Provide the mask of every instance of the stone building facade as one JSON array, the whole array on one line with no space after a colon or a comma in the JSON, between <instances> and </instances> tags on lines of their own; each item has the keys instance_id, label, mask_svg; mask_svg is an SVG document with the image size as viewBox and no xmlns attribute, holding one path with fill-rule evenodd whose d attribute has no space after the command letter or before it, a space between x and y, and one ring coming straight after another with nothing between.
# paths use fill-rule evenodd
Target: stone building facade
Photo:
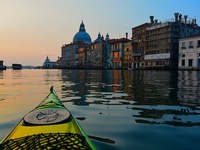
<instances>
[{"instance_id":1,"label":"stone building facade","mask_svg":"<svg viewBox=\"0 0 200 150\"><path fill-rule=\"evenodd\" d=\"M132 41L131 41L124 43L124 49L123 54L124 52L123 59L123 67L124 69L133 68L133 64L132 49L133 49L132 46Z\"/></svg>"},{"instance_id":2,"label":"stone building facade","mask_svg":"<svg viewBox=\"0 0 200 150\"><path fill-rule=\"evenodd\" d=\"M111 43L110 41L111 51L110 55L112 55L111 58L112 58L113 68L117 69L119 68L123 68L124 56L124 44L131 41L132 40L130 40L126 38L120 38L122 39L117 39L112 41Z\"/></svg>"},{"instance_id":3,"label":"stone building facade","mask_svg":"<svg viewBox=\"0 0 200 150\"><path fill-rule=\"evenodd\" d=\"M52 69L56 68L56 62L50 61L50 60L47 55L45 62L43 64L42 68L47 69Z\"/></svg>"},{"instance_id":4,"label":"stone building facade","mask_svg":"<svg viewBox=\"0 0 200 150\"><path fill-rule=\"evenodd\" d=\"M85 63L85 56L80 56L80 61L79 59L79 55L81 55L81 50L82 52L84 48L91 44L91 39L90 35L86 32L84 22L83 24L83 20L81 24L80 23L79 31L75 34L73 38L73 42L69 44L64 44L61 48L61 60L60 65L61 63L61 68L78 68L79 66L84 67L82 66L86 65Z\"/></svg>"},{"instance_id":5,"label":"stone building facade","mask_svg":"<svg viewBox=\"0 0 200 150\"><path fill-rule=\"evenodd\" d=\"M151 26L146 28L146 37L145 52L144 56L145 66L146 69L165 69L163 68L172 69L177 69L178 67L178 53L179 39L190 35L198 33L200 30L199 26L195 23L197 22L193 20L187 20L187 16L185 15L182 19L182 15L178 13L175 13L175 18L173 19L168 20L162 23L157 21L158 20L153 21L153 16L150 16L151 20Z\"/></svg>"},{"instance_id":6,"label":"stone building facade","mask_svg":"<svg viewBox=\"0 0 200 150\"><path fill-rule=\"evenodd\" d=\"M179 69L184 69L199 70L200 68L200 34L195 34L197 35L188 36L190 37L183 38L179 40L179 58L178 65Z\"/></svg>"},{"instance_id":7,"label":"stone building facade","mask_svg":"<svg viewBox=\"0 0 200 150\"><path fill-rule=\"evenodd\" d=\"M154 16L150 16L150 23L144 23L138 26L132 28L132 40L129 40L127 34L125 38L115 39L110 39L108 33L105 38L99 33L96 39L92 42L90 35L86 31L83 21L80 25L79 30L75 35L72 42L69 44L64 44L61 48L61 58L57 61L60 68L98 68L105 69L109 68L114 69L125 69L129 68L140 69L178 69L179 55L179 39L181 39L195 34L200 33L200 27L196 23L196 19L190 19L186 14L183 18L182 15L178 13L174 13L174 18L160 22L156 18L154 21Z\"/></svg>"},{"instance_id":8,"label":"stone building facade","mask_svg":"<svg viewBox=\"0 0 200 150\"><path fill-rule=\"evenodd\" d=\"M145 41L146 35L146 28L150 26L152 24L150 23L145 23L143 24L142 24L133 28L132 29L132 36L133 50L132 54L133 60L133 66L131 67L136 68L143 69L144 67L144 54L146 39Z\"/></svg>"}]
</instances>

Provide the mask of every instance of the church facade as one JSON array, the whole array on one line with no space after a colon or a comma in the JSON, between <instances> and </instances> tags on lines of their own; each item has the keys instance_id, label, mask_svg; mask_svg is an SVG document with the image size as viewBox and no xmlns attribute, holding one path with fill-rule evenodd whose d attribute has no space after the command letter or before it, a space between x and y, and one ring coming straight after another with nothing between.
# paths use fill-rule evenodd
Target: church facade
<instances>
[{"instance_id":1,"label":"church facade","mask_svg":"<svg viewBox=\"0 0 200 150\"><path fill-rule=\"evenodd\" d=\"M43 64L42 68L47 69L54 69L56 66L56 62L50 61L50 59L48 57L48 55L44 63Z\"/></svg>"},{"instance_id":2,"label":"church facade","mask_svg":"<svg viewBox=\"0 0 200 150\"><path fill-rule=\"evenodd\" d=\"M105 40L104 37L100 33L98 34L97 39L92 42L90 35L87 33L83 21L82 21L81 25L80 23L79 31L74 35L72 43L62 45L61 50L61 59L57 65L61 68L107 68L108 66L108 61L110 57L110 53L107 51L110 39L108 34L107 33Z\"/></svg>"}]
</instances>

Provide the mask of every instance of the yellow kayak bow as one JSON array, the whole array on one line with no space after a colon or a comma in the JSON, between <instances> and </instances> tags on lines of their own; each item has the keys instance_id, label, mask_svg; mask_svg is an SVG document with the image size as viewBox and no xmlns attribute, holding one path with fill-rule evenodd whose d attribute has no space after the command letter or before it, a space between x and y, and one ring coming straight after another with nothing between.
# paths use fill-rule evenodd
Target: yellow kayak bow
<instances>
[{"instance_id":1,"label":"yellow kayak bow","mask_svg":"<svg viewBox=\"0 0 200 150\"><path fill-rule=\"evenodd\" d=\"M10 133L10 134L1 141L0 146L0 150L6 150L33 149L42 150L47 149L45 150L54 149L70 149L94 150L96 149L90 140L77 121L72 115L69 111L62 103L57 95L51 86L50 92L46 98L34 109L26 115L23 118L18 124Z\"/></svg>"}]
</instances>

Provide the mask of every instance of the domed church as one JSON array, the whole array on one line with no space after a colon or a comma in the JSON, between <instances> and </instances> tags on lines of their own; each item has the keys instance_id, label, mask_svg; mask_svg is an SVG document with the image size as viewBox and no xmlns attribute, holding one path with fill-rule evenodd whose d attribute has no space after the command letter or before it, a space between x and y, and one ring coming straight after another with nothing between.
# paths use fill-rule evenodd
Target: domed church
<instances>
[{"instance_id":1,"label":"domed church","mask_svg":"<svg viewBox=\"0 0 200 150\"><path fill-rule=\"evenodd\" d=\"M83 24L83 20L82 23L80 25L79 32L76 33L73 39L73 43L75 43L79 41L81 41L87 44L90 44L91 43L91 39L90 35L86 32L84 22Z\"/></svg>"},{"instance_id":2,"label":"domed church","mask_svg":"<svg viewBox=\"0 0 200 150\"><path fill-rule=\"evenodd\" d=\"M102 41L100 40L104 40L103 34L102 36L99 32L97 39L93 42L96 43L98 43ZM105 40L106 41L110 40L108 33L107 34Z\"/></svg>"},{"instance_id":3,"label":"domed church","mask_svg":"<svg viewBox=\"0 0 200 150\"><path fill-rule=\"evenodd\" d=\"M47 55L47 57L44 63L43 64L42 68L46 69L50 69L55 68L56 64L56 62L50 61L49 57Z\"/></svg>"},{"instance_id":4,"label":"domed church","mask_svg":"<svg viewBox=\"0 0 200 150\"><path fill-rule=\"evenodd\" d=\"M107 49L106 51L107 46L105 46L108 42L110 39L108 34L107 33L105 40L103 36L99 33L97 38L93 43L90 36L86 31L84 23L82 21L79 28L79 31L74 35L73 40L71 43L62 45L61 50L61 57L57 62L56 66L60 68L70 68L85 67L91 65L92 61L90 60L93 55L98 55L98 60L93 59L96 64L98 63L99 65L102 64L102 60L105 64L106 62L104 58L107 58L107 53L108 55Z\"/></svg>"}]
</instances>

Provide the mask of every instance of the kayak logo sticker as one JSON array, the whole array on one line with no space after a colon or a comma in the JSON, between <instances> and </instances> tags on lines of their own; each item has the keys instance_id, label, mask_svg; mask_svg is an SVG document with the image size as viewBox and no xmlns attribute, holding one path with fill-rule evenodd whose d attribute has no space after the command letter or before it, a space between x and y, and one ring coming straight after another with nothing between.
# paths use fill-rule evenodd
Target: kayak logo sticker
<instances>
[{"instance_id":1,"label":"kayak logo sticker","mask_svg":"<svg viewBox=\"0 0 200 150\"><path fill-rule=\"evenodd\" d=\"M70 117L70 113L69 111L65 109L55 108L45 108L43 109L35 110L27 114L24 118L25 124L28 123L30 125L41 125L54 124L62 122L68 120Z\"/></svg>"},{"instance_id":2,"label":"kayak logo sticker","mask_svg":"<svg viewBox=\"0 0 200 150\"><path fill-rule=\"evenodd\" d=\"M51 122L56 120L59 116L59 113L57 113L57 110L47 110L46 112L42 111L44 112L38 112L40 113L36 115L36 117L38 120L42 120L47 122Z\"/></svg>"}]
</instances>

